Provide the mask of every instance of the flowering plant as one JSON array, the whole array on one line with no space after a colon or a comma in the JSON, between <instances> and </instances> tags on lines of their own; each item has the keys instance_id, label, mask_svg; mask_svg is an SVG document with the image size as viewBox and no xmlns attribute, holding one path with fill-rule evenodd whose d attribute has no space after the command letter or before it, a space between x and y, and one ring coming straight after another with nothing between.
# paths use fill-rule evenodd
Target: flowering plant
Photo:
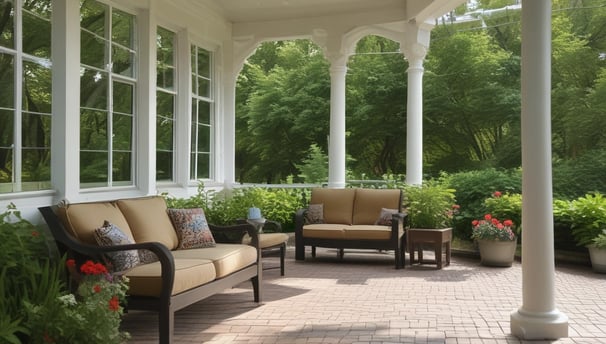
<instances>
[{"instance_id":1,"label":"flowering plant","mask_svg":"<svg viewBox=\"0 0 606 344\"><path fill-rule=\"evenodd\" d=\"M490 214L484 215L484 219L472 221L472 239L483 240L510 241L516 240L516 236L514 232L514 224L512 220L507 219L502 222Z\"/></svg>"},{"instance_id":2,"label":"flowering plant","mask_svg":"<svg viewBox=\"0 0 606 344\"><path fill-rule=\"evenodd\" d=\"M123 276L112 275L103 264L87 260L77 271L75 259L68 259L65 263L72 279L78 284L75 294L65 293L57 297L54 303L44 307L28 305L30 315L34 318L39 318L41 326L36 331L40 333L32 333L32 338L41 338L41 343L125 343L129 337L128 333L120 331L120 324L123 311L122 303L124 303L128 286L128 279Z\"/></svg>"}]
</instances>

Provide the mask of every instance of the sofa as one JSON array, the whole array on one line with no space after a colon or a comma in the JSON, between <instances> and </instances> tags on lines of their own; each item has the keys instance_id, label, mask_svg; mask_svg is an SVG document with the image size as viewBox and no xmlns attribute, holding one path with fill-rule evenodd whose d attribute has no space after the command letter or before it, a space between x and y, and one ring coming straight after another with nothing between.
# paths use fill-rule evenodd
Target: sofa
<instances>
[{"instance_id":1,"label":"sofa","mask_svg":"<svg viewBox=\"0 0 606 344\"><path fill-rule=\"evenodd\" d=\"M407 217L406 213L402 213L402 191L398 189L377 189L355 188L336 189L324 188L314 188L311 192L308 208L298 210L295 215L295 260L305 260L305 247L310 245L312 256L315 256L316 247L337 248L341 259L345 248L358 249L393 250L396 269L404 268L406 240L405 230Z\"/></svg>"},{"instance_id":2,"label":"sofa","mask_svg":"<svg viewBox=\"0 0 606 344\"><path fill-rule=\"evenodd\" d=\"M159 313L159 343L172 343L175 312L212 295L247 281L252 282L254 302L261 302L261 280L262 272L258 236L253 227L247 224L221 227L207 224L202 209L168 209L164 197L155 196L138 198L43 207L39 209L48 225L60 252L81 263L87 260L104 261L129 279L129 286L126 310L151 310ZM250 244L242 244L242 237L247 233L250 238Z\"/></svg>"}]
</instances>

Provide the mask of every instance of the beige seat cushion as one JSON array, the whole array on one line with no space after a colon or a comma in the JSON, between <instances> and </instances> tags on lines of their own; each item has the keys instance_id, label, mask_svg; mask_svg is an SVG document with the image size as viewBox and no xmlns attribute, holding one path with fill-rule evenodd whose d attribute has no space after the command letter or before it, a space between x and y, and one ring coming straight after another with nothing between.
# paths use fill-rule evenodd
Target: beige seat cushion
<instances>
[{"instance_id":1,"label":"beige seat cushion","mask_svg":"<svg viewBox=\"0 0 606 344\"><path fill-rule=\"evenodd\" d=\"M353 209L353 225L373 225L379 217L382 208L395 209L401 210L401 191L398 189L365 189L361 188L356 189L355 198Z\"/></svg>"},{"instance_id":2,"label":"beige seat cushion","mask_svg":"<svg viewBox=\"0 0 606 344\"><path fill-rule=\"evenodd\" d=\"M378 225L353 225L344 228L344 238L347 240L389 240L391 236L391 227L384 226Z\"/></svg>"},{"instance_id":3,"label":"beige seat cushion","mask_svg":"<svg viewBox=\"0 0 606 344\"><path fill-rule=\"evenodd\" d=\"M97 245L94 235L95 229L102 227L105 221L109 221L117 227L132 240L134 239L130 226L120 210L113 202L95 202L93 203L84 203L67 205L58 208L58 214L66 228L79 240L85 243L93 245Z\"/></svg>"},{"instance_id":4,"label":"beige seat cushion","mask_svg":"<svg viewBox=\"0 0 606 344\"><path fill-rule=\"evenodd\" d=\"M345 239L344 229L345 225L339 224L331 224L325 223L323 224L312 224L303 226L303 237L310 238L333 239Z\"/></svg>"},{"instance_id":5,"label":"beige seat cushion","mask_svg":"<svg viewBox=\"0 0 606 344\"><path fill-rule=\"evenodd\" d=\"M214 280L216 276L214 264L210 260L198 259L175 259L175 275L172 296L182 292L204 284ZM139 296L159 296L162 288L161 273L161 266L160 261L148 264L140 265L130 270L125 274L129 279L129 294Z\"/></svg>"},{"instance_id":6,"label":"beige seat cushion","mask_svg":"<svg viewBox=\"0 0 606 344\"><path fill-rule=\"evenodd\" d=\"M323 204L323 222L331 224L352 224L352 217L355 189L339 189L317 188L313 188L311 195L310 204Z\"/></svg>"},{"instance_id":7,"label":"beige seat cushion","mask_svg":"<svg viewBox=\"0 0 606 344\"><path fill-rule=\"evenodd\" d=\"M276 246L285 243L289 238L287 234L283 233L262 233L258 235L259 239L259 246L261 249ZM251 242L251 236L245 235L242 241L243 244L249 245Z\"/></svg>"},{"instance_id":8,"label":"beige seat cushion","mask_svg":"<svg viewBox=\"0 0 606 344\"><path fill-rule=\"evenodd\" d=\"M152 197L118 200L116 203L126 219L129 225L136 243L149 242L160 242L172 250L178 246L178 238L173 226L167 213L167 207L164 198L157 196Z\"/></svg>"},{"instance_id":9,"label":"beige seat cushion","mask_svg":"<svg viewBox=\"0 0 606 344\"><path fill-rule=\"evenodd\" d=\"M241 269L253 264L257 261L257 251L255 247L249 245L237 244L221 244L217 243L216 247L212 247L172 251L173 255L176 259L206 259L212 261L215 267L217 278L221 278Z\"/></svg>"}]
</instances>

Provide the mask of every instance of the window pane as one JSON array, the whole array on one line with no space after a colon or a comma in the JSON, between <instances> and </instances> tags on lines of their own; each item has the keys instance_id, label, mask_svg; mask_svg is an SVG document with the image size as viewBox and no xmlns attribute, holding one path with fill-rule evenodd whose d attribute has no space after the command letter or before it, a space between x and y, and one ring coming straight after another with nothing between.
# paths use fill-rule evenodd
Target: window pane
<instances>
[{"instance_id":1,"label":"window pane","mask_svg":"<svg viewBox=\"0 0 606 344\"><path fill-rule=\"evenodd\" d=\"M156 180L172 180L173 176L173 171L172 173L173 167L173 152L156 151Z\"/></svg>"},{"instance_id":2,"label":"window pane","mask_svg":"<svg viewBox=\"0 0 606 344\"><path fill-rule=\"evenodd\" d=\"M200 152L210 152L210 126L200 125L198 127L198 142L197 151Z\"/></svg>"},{"instance_id":3,"label":"window pane","mask_svg":"<svg viewBox=\"0 0 606 344\"><path fill-rule=\"evenodd\" d=\"M12 183L13 155L13 149L11 148L0 147L0 183ZM4 186L0 186L0 192L12 192L13 190L12 185L10 185L7 190L3 190L6 188Z\"/></svg>"},{"instance_id":4,"label":"window pane","mask_svg":"<svg viewBox=\"0 0 606 344\"><path fill-rule=\"evenodd\" d=\"M103 186L107 185L108 175L107 176L108 156L108 152L102 152L80 151L80 179L81 183L94 183L96 184L87 186Z\"/></svg>"},{"instance_id":5,"label":"window pane","mask_svg":"<svg viewBox=\"0 0 606 344\"><path fill-rule=\"evenodd\" d=\"M199 76L203 76L207 78L210 78L210 54L208 51L198 48L197 61L197 73Z\"/></svg>"},{"instance_id":6,"label":"window pane","mask_svg":"<svg viewBox=\"0 0 606 344\"><path fill-rule=\"evenodd\" d=\"M37 63L25 61L23 63L23 79L22 102L23 110L28 111L46 113L51 113L51 91L52 87L51 70Z\"/></svg>"},{"instance_id":7,"label":"window pane","mask_svg":"<svg viewBox=\"0 0 606 344\"><path fill-rule=\"evenodd\" d=\"M159 117L157 119L157 149L160 150L173 151L173 127L174 121L165 118Z\"/></svg>"},{"instance_id":8,"label":"window pane","mask_svg":"<svg viewBox=\"0 0 606 344\"><path fill-rule=\"evenodd\" d=\"M14 108L14 59L12 55L4 54L0 53L0 107L10 108Z\"/></svg>"},{"instance_id":9,"label":"window pane","mask_svg":"<svg viewBox=\"0 0 606 344\"><path fill-rule=\"evenodd\" d=\"M3 31L0 31L0 46L10 48L14 48L14 8L13 1L9 0L10 1L0 1L0 27Z\"/></svg>"},{"instance_id":10,"label":"window pane","mask_svg":"<svg viewBox=\"0 0 606 344\"><path fill-rule=\"evenodd\" d=\"M22 178L22 182L46 181L50 181L50 147L46 148L28 149L22 149L22 161L23 165ZM43 184L38 187L34 185L30 185L30 190L38 190L45 187Z\"/></svg>"},{"instance_id":11,"label":"window pane","mask_svg":"<svg viewBox=\"0 0 606 344\"><path fill-rule=\"evenodd\" d=\"M158 27L157 38L157 60L159 64L170 66L174 66L173 60L174 48L174 33L168 30Z\"/></svg>"},{"instance_id":12,"label":"window pane","mask_svg":"<svg viewBox=\"0 0 606 344\"><path fill-rule=\"evenodd\" d=\"M201 153L197 154L197 174L196 178L199 179L205 179L210 178L210 173L209 175L210 167L210 155L205 153Z\"/></svg>"},{"instance_id":13,"label":"window pane","mask_svg":"<svg viewBox=\"0 0 606 344\"><path fill-rule=\"evenodd\" d=\"M81 63L85 65L95 67L104 71L108 61L106 52L107 48L107 41L99 36L97 36L85 31L81 31L81 48L80 53Z\"/></svg>"},{"instance_id":14,"label":"window pane","mask_svg":"<svg viewBox=\"0 0 606 344\"><path fill-rule=\"evenodd\" d=\"M107 125L107 112L103 111L97 111L82 109L80 117L80 149L85 150L93 150L108 151Z\"/></svg>"},{"instance_id":15,"label":"window pane","mask_svg":"<svg viewBox=\"0 0 606 344\"><path fill-rule=\"evenodd\" d=\"M200 96L206 97L210 97L210 80L203 78L199 77L198 80L198 89L197 94Z\"/></svg>"},{"instance_id":16,"label":"window pane","mask_svg":"<svg viewBox=\"0 0 606 344\"><path fill-rule=\"evenodd\" d=\"M112 13L112 42L117 43L125 47L134 48L134 17L131 15L121 11L114 9Z\"/></svg>"},{"instance_id":17,"label":"window pane","mask_svg":"<svg viewBox=\"0 0 606 344\"><path fill-rule=\"evenodd\" d=\"M121 152L113 151L113 160L112 178L114 182L118 182L131 181L131 152Z\"/></svg>"},{"instance_id":18,"label":"window pane","mask_svg":"<svg viewBox=\"0 0 606 344\"><path fill-rule=\"evenodd\" d=\"M12 146L14 138L14 111L0 109L0 148L8 148Z\"/></svg>"},{"instance_id":19,"label":"window pane","mask_svg":"<svg viewBox=\"0 0 606 344\"><path fill-rule=\"evenodd\" d=\"M198 123L210 125L210 118L211 104L208 102L203 101L199 101L198 104Z\"/></svg>"},{"instance_id":20,"label":"window pane","mask_svg":"<svg viewBox=\"0 0 606 344\"><path fill-rule=\"evenodd\" d=\"M161 91L157 91L157 115L160 116L170 118L174 118L174 103L175 95Z\"/></svg>"},{"instance_id":21,"label":"window pane","mask_svg":"<svg viewBox=\"0 0 606 344\"><path fill-rule=\"evenodd\" d=\"M40 57L50 59L51 41L50 5L50 0L42 0L35 2L35 6L29 5L37 12L28 12L25 8L22 12L23 26L22 25L23 35L22 41L23 47L23 52ZM47 18L43 16L49 16Z\"/></svg>"},{"instance_id":22,"label":"window pane","mask_svg":"<svg viewBox=\"0 0 606 344\"><path fill-rule=\"evenodd\" d=\"M102 72L89 69L82 68L81 77L80 82L81 94L80 105L83 107L98 109L107 110L107 100L108 80L108 76L106 72Z\"/></svg>"},{"instance_id":23,"label":"window pane","mask_svg":"<svg viewBox=\"0 0 606 344\"><path fill-rule=\"evenodd\" d=\"M168 90L173 90L174 88L174 75L175 71L173 67L163 66L158 66L157 71L157 86Z\"/></svg>"},{"instance_id":24,"label":"window pane","mask_svg":"<svg viewBox=\"0 0 606 344\"><path fill-rule=\"evenodd\" d=\"M128 114L133 114L133 94L134 88L132 84L128 84L119 82L113 82L113 110L117 112Z\"/></svg>"},{"instance_id":25,"label":"window pane","mask_svg":"<svg viewBox=\"0 0 606 344\"><path fill-rule=\"evenodd\" d=\"M105 17L107 9L107 6L94 0L81 0L80 21L80 26L85 29L101 37L105 37Z\"/></svg>"},{"instance_id":26,"label":"window pane","mask_svg":"<svg viewBox=\"0 0 606 344\"><path fill-rule=\"evenodd\" d=\"M28 113L22 113L22 146L25 148L50 148L51 118L49 115L44 115Z\"/></svg>"},{"instance_id":27,"label":"window pane","mask_svg":"<svg viewBox=\"0 0 606 344\"><path fill-rule=\"evenodd\" d=\"M131 147L132 139L132 116L115 114L113 116L113 137L112 141L114 150L121 150L130 151Z\"/></svg>"},{"instance_id":28,"label":"window pane","mask_svg":"<svg viewBox=\"0 0 606 344\"><path fill-rule=\"evenodd\" d=\"M134 62L135 56L131 51L124 48L121 48L115 45L112 45L112 72L118 74L131 77L135 75L133 73L134 67Z\"/></svg>"}]
</instances>

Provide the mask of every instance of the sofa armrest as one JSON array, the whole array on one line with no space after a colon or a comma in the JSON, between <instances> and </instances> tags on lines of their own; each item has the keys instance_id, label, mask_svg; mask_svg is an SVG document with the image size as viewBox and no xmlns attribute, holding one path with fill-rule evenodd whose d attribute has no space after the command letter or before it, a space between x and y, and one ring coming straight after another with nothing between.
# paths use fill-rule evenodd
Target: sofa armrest
<instances>
[{"instance_id":1,"label":"sofa armrest","mask_svg":"<svg viewBox=\"0 0 606 344\"><path fill-rule=\"evenodd\" d=\"M295 232L302 232L303 227L305 223L305 216L307 212L308 208L304 208L296 211L294 218L295 228Z\"/></svg>"},{"instance_id":2,"label":"sofa armrest","mask_svg":"<svg viewBox=\"0 0 606 344\"><path fill-rule=\"evenodd\" d=\"M246 223L244 224L240 224L224 226L209 224L210 229L214 237L216 242L223 243L236 243L241 244L243 236L247 234L251 237L251 241L250 245L254 246L255 248L259 249L259 244L258 233L252 225Z\"/></svg>"}]
</instances>

